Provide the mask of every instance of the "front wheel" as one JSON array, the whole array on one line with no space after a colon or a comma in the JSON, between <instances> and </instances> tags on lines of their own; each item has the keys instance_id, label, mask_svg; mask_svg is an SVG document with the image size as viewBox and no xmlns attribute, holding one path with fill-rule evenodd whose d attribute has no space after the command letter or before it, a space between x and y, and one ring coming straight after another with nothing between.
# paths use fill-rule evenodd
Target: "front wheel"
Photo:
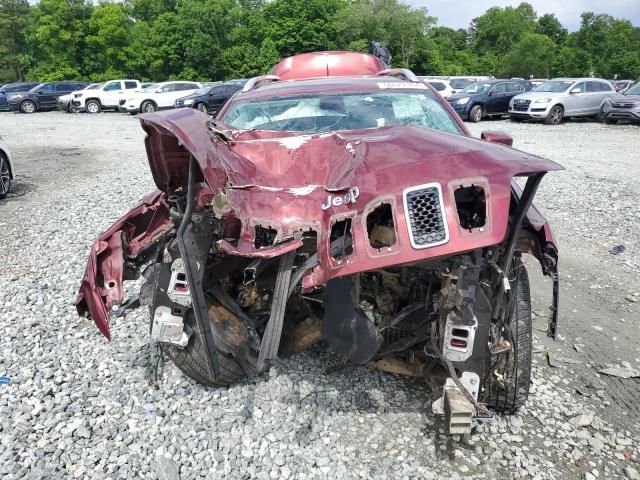
<instances>
[{"instance_id":1,"label":"front wheel","mask_svg":"<svg viewBox=\"0 0 640 480\"><path fill-rule=\"evenodd\" d=\"M36 112L37 108L36 104L32 101L28 100L24 100L20 106L20 109L22 113L28 114Z\"/></svg>"},{"instance_id":2,"label":"front wheel","mask_svg":"<svg viewBox=\"0 0 640 480\"><path fill-rule=\"evenodd\" d=\"M608 117L605 116L604 119L604 123L608 125L614 125L618 124L618 120L612 119Z\"/></svg>"},{"instance_id":3,"label":"front wheel","mask_svg":"<svg viewBox=\"0 0 640 480\"><path fill-rule=\"evenodd\" d=\"M141 109L140 107L141 112L146 113L152 113L156 111L157 107L155 103L151 101L144 101L141 105Z\"/></svg>"},{"instance_id":4,"label":"front wheel","mask_svg":"<svg viewBox=\"0 0 640 480\"><path fill-rule=\"evenodd\" d=\"M164 350L179 370L197 382L210 387L225 387L237 383L247 376L244 370L234 357L218 350L217 354L220 368L220 375L216 380L211 377L208 370L206 353L197 326L193 312L189 311L185 316L185 330L189 336L189 343L183 348L164 343ZM226 321L234 315L220 305L216 304L209 311L211 322Z\"/></svg>"},{"instance_id":5,"label":"front wheel","mask_svg":"<svg viewBox=\"0 0 640 480\"><path fill-rule=\"evenodd\" d=\"M95 100L90 100L86 102L86 111L91 114L101 113L101 106L99 102Z\"/></svg>"},{"instance_id":6,"label":"front wheel","mask_svg":"<svg viewBox=\"0 0 640 480\"><path fill-rule=\"evenodd\" d=\"M559 105L555 105L557 106L552 107L544 121L545 124L550 125L557 125L561 123L563 119L564 113L563 108Z\"/></svg>"},{"instance_id":7,"label":"front wheel","mask_svg":"<svg viewBox=\"0 0 640 480\"><path fill-rule=\"evenodd\" d=\"M204 113L208 113L208 108L206 104L204 103L198 103L196 106L197 109Z\"/></svg>"},{"instance_id":8,"label":"front wheel","mask_svg":"<svg viewBox=\"0 0 640 480\"><path fill-rule=\"evenodd\" d=\"M512 350L494 355L489 354L484 382L484 402L499 412L512 413L524 405L528 399L532 365L532 327L530 291L528 275L525 267L520 258L515 258L513 264L513 269L510 278L511 288L504 300L508 306L508 324L502 334L512 344Z\"/></svg>"},{"instance_id":9,"label":"front wheel","mask_svg":"<svg viewBox=\"0 0 640 480\"><path fill-rule=\"evenodd\" d=\"M478 123L482 120L483 112L482 108L480 105L477 105L473 106L469 114L469 120L474 123Z\"/></svg>"},{"instance_id":10,"label":"front wheel","mask_svg":"<svg viewBox=\"0 0 640 480\"><path fill-rule=\"evenodd\" d=\"M2 152L0 152L0 199L5 197L9 191L11 187L11 174L8 161Z\"/></svg>"}]
</instances>

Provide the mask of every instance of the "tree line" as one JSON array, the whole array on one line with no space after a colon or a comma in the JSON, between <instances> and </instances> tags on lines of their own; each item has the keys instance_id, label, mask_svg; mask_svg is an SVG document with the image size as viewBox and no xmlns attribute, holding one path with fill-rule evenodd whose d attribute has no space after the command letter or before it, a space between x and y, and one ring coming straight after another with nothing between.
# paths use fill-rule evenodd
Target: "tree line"
<instances>
[{"instance_id":1,"label":"tree line","mask_svg":"<svg viewBox=\"0 0 640 480\"><path fill-rule=\"evenodd\" d=\"M597 76L607 78L636 78L640 76L640 29L627 20L590 12L582 13L579 31L569 32L553 14L538 15L531 5L525 2L516 7L493 7L472 21L467 29L454 29L438 24L425 8L413 8L399 0L126 0L121 2L105 1L95 4L90 0L41 0L32 6L27 0L0 0L0 81L80 79L94 81L125 77L160 81L168 79L213 80L250 77L264 73L281 58L304 52L323 50L367 51L370 41L383 42L392 53L394 66L407 67L419 74L440 75L492 75L503 77Z\"/></svg>"}]
</instances>

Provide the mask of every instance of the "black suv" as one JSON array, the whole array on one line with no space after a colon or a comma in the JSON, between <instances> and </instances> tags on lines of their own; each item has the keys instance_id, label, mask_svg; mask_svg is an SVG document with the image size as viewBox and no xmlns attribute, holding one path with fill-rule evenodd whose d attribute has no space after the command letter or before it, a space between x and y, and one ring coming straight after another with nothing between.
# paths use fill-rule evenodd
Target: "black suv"
<instances>
[{"instance_id":1,"label":"black suv","mask_svg":"<svg viewBox=\"0 0 640 480\"><path fill-rule=\"evenodd\" d=\"M57 105L56 101L59 96L66 95L76 90L80 90L86 87L87 83L74 81L62 81L58 82L53 82L41 83L27 91L13 93L8 95L9 108L14 111L18 111L24 113L32 113L43 110L56 109Z\"/></svg>"},{"instance_id":2,"label":"black suv","mask_svg":"<svg viewBox=\"0 0 640 480\"><path fill-rule=\"evenodd\" d=\"M9 110L7 98L8 95L15 92L19 92L28 90L37 85L38 85L38 82L25 82L21 83L14 83L3 85L0 89L0 110Z\"/></svg>"},{"instance_id":3,"label":"black suv","mask_svg":"<svg viewBox=\"0 0 640 480\"><path fill-rule=\"evenodd\" d=\"M500 116L508 114L508 108L511 98L526 91L531 90L533 86L529 81L523 80L491 80L476 82L469 85L460 92L450 96L446 99L463 120L467 120L473 122L478 122L484 117Z\"/></svg>"},{"instance_id":4,"label":"black suv","mask_svg":"<svg viewBox=\"0 0 640 480\"><path fill-rule=\"evenodd\" d=\"M217 113L230 97L243 87L247 80L245 79L229 80L224 83L211 86L204 86L188 96L178 98L175 102L175 108L186 107L196 108L204 112L213 114Z\"/></svg>"}]
</instances>

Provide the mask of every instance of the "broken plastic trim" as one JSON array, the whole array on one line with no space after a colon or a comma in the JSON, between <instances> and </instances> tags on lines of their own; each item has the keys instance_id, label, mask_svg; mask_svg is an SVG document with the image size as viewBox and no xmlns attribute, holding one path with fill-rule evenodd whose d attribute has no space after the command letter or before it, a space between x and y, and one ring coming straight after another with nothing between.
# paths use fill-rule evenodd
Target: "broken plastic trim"
<instances>
[{"instance_id":1,"label":"broken plastic trim","mask_svg":"<svg viewBox=\"0 0 640 480\"><path fill-rule=\"evenodd\" d=\"M332 225L330 237L330 255L335 260L339 260L353 253L352 218L347 218L337 222ZM336 248L334 250L334 241L339 240L335 245Z\"/></svg>"},{"instance_id":2,"label":"broken plastic trim","mask_svg":"<svg viewBox=\"0 0 640 480\"><path fill-rule=\"evenodd\" d=\"M485 191L482 187L475 185L469 186L461 186L454 191L455 202L461 227L469 230L485 226L487 212Z\"/></svg>"},{"instance_id":3,"label":"broken plastic trim","mask_svg":"<svg viewBox=\"0 0 640 480\"><path fill-rule=\"evenodd\" d=\"M185 213L176 236L181 256L184 262L184 267L191 295L194 315L201 337L207 360L207 368L211 379L217 379L221 373L211 325L209 321L208 309L202 285L202 280L204 269L204 263L200 272L198 269L198 263L193 250L196 246L193 236L192 214L194 209L195 197L195 170L198 166L196 159L191 154L189 162L189 166L187 190L187 203ZM191 225L189 233L186 229Z\"/></svg>"},{"instance_id":4,"label":"broken plastic trim","mask_svg":"<svg viewBox=\"0 0 640 480\"><path fill-rule=\"evenodd\" d=\"M524 189L517 206L515 218L512 223L503 263L502 268L504 275L508 275L510 271L518 237L521 230L526 215L531 205L536 192L539 185L546 172L541 172L532 175L528 178ZM498 323L504 326L504 316L507 312L502 308L505 292L505 283L508 285L508 281L499 283L498 291L494 308L493 320L502 320Z\"/></svg>"},{"instance_id":5,"label":"broken plastic trim","mask_svg":"<svg viewBox=\"0 0 640 480\"><path fill-rule=\"evenodd\" d=\"M390 247L396 243L396 236L394 228L394 222L392 208L391 204L387 203L381 203L367 215L366 220L368 237L370 246L377 249Z\"/></svg>"}]
</instances>

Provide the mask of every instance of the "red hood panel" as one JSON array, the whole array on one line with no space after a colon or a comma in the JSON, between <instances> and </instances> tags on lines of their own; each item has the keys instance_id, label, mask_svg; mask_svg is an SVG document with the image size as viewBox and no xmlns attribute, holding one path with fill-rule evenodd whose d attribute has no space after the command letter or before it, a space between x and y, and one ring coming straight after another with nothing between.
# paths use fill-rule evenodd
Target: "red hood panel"
<instances>
[{"instance_id":1,"label":"red hood panel","mask_svg":"<svg viewBox=\"0 0 640 480\"><path fill-rule=\"evenodd\" d=\"M375 178L375 188L397 188L403 185L415 185L418 178L448 179L481 176L511 177L519 174L563 169L557 163L507 147L460 135L451 134L431 129L408 126L397 126L327 134L302 135L286 132L249 131L236 134L234 142L228 144L210 135L207 129L207 116L192 109L182 109L141 116L143 126L150 135L148 146L151 167L158 187L164 190L172 183L170 179L172 174L166 150L156 134L172 136L197 158L212 189L228 183L234 187L254 186L281 189L320 186L328 190L339 190L363 183L363 177Z\"/></svg>"}]
</instances>

